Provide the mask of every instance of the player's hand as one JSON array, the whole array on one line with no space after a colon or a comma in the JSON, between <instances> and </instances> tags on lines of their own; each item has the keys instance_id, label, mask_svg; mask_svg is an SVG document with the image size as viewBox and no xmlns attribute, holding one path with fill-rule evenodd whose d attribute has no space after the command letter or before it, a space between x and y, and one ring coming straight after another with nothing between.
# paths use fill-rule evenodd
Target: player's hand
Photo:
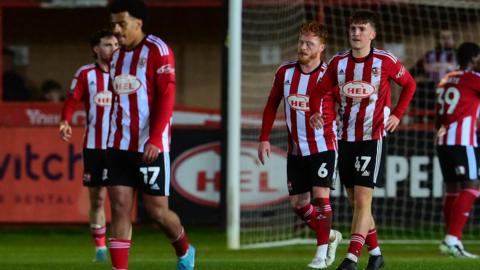
<instances>
[{"instance_id":1,"label":"player's hand","mask_svg":"<svg viewBox=\"0 0 480 270\"><path fill-rule=\"evenodd\" d=\"M324 123L324 120L322 114L317 112L312 115L309 120L310 126L315 129L319 129L323 127Z\"/></svg>"},{"instance_id":2,"label":"player's hand","mask_svg":"<svg viewBox=\"0 0 480 270\"><path fill-rule=\"evenodd\" d=\"M400 122L399 118L394 115L390 115L388 119L385 127L388 132L394 132L398 126Z\"/></svg>"},{"instance_id":3,"label":"player's hand","mask_svg":"<svg viewBox=\"0 0 480 270\"><path fill-rule=\"evenodd\" d=\"M446 134L446 130L445 126L442 125L438 130L436 136L438 137L442 137Z\"/></svg>"},{"instance_id":4,"label":"player's hand","mask_svg":"<svg viewBox=\"0 0 480 270\"><path fill-rule=\"evenodd\" d=\"M261 141L258 146L258 157L263 166L264 165L267 157L270 157L271 148L270 147L270 143L267 141Z\"/></svg>"},{"instance_id":5,"label":"player's hand","mask_svg":"<svg viewBox=\"0 0 480 270\"><path fill-rule=\"evenodd\" d=\"M143 159L144 162L149 163L150 163L154 161L158 158L159 152L159 148L153 144L147 143L144 148Z\"/></svg>"},{"instance_id":6,"label":"player's hand","mask_svg":"<svg viewBox=\"0 0 480 270\"><path fill-rule=\"evenodd\" d=\"M64 141L68 142L70 139L72 135L72 129L68 122L66 121L61 121L60 124L59 128L60 138Z\"/></svg>"}]
</instances>

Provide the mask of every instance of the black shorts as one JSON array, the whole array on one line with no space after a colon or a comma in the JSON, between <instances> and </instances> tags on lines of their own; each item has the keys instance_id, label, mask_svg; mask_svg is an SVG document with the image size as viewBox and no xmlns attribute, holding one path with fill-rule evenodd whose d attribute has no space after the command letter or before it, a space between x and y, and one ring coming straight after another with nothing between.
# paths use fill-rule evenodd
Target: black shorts
<instances>
[{"instance_id":1,"label":"black shorts","mask_svg":"<svg viewBox=\"0 0 480 270\"><path fill-rule=\"evenodd\" d=\"M334 180L336 164L336 151L325 151L313 155L305 156L288 155L287 160L287 183L290 196L291 195L296 195L311 191L313 186L324 187L330 187Z\"/></svg>"},{"instance_id":2,"label":"black shorts","mask_svg":"<svg viewBox=\"0 0 480 270\"><path fill-rule=\"evenodd\" d=\"M475 180L479 179L479 166L478 166L480 159L479 148L471 146L451 145L452 146L445 145L436 147L442 173L445 182L458 182L468 180Z\"/></svg>"},{"instance_id":3,"label":"black shorts","mask_svg":"<svg viewBox=\"0 0 480 270\"><path fill-rule=\"evenodd\" d=\"M109 148L107 152L108 177L107 186L129 186L135 188L137 188L146 194L158 196L169 196L170 190L170 166L169 153L160 153L157 159L153 162L148 164L142 161L143 153L126 151Z\"/></svg>"},{"instance_id":4,"label":"black shorts","mask_svg":"<svg viewBox=\"0 0 480 270\"><path fill-rule=\"evenodd\" d=\"M382 187L384 182L385 151L386 145L385 140L370 140L368 141L360 141L354 142L338 141L339 152L338 163L339 175L341 183L347 188L352 188L355 186L361 186L374 188L375 186Z\"/></svg>"},{"instance_id":5,"label":"black shorts","mask_svg":"<svg viewBox=\"0 0 480 270\"><path fill-rule=\"evenodd\" d=\"M83 181L83 185L89 187L97 187L104 186L106 182L107 178L106 150L97 149L89 149L83 148L83 162L84 166Z\"/></svg>"}]
</instances>

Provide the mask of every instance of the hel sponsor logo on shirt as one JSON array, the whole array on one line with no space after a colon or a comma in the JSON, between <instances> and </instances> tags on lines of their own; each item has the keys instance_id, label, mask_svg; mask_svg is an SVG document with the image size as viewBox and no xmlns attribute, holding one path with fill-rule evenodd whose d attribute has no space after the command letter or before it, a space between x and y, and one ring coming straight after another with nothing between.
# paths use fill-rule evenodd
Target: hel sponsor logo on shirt
<instances>
[{"instance_id":1,"label":"hel sponsor logo on shirt","mask_svg":"<svg viewBox=\"0 0 480 270\"><path fill-rule=\"evenodd\" d=\"M184 197L193 202L210 207L219 207L220 199L221 185L220 162L221 164L220 143L216 142L198 146L184 152L172 163L172 185L176 191ZM251 209L263 206L270 205L285 201L288 197L287 185L282 181L278 181L278 179L286 179L286 158L283 150L272 146L270 157L266 166L260 166L257 156L257 142L242 142L242 147L240 163L241 165L239 185L241 206L244 209Z\"/></svg>"},{"instance_id":2,"label":"hel sponsor logo on shirt","mask_svg":"<svg viewBox=\"0 0 480 270\"><path fill-rule=\"evenodd\" d=\"M135 76L128 74L123 74L116 76L113 82L113 86L116 93L120 95L125 94L130 94L134 93L139 90L142 85L141 81Z\"/></svg>"},{"instance_id":3,"label":"hel sponsor logo on shirt","mask_svg":"<svg viewBox=\"0 0 480 270\"><path fill-rule=\"evenodd\" d=\"M104 91L97 93L94 97L94 101L96 105L104 107L105 106L110 106L112 102L112 93L109 91Z\"/></svg>"},{"instance_id":4,"label":"hel sponsor logo on shirt","mask_svg":"<svg viewBox=\"0 0 480 270\"><path fill-rule=\"evenodd\" d=\"M370 97L375 91L375 87L371 84L367 82L363 81L350 81L340 87L341 91L342 94L348 97L352 98L361 99Z\"/></svg>"},{"instance_id":5,"label":"hel sponsor logo on shirt","mask_svg":"<svg viewBox=\"0 0 480 270\"><path fill-rule=\"evenodd\" d=\"M167 64L165 65L164 65L157 69L157 74L174 74L175 72L175 68L171 66L173 65Z\"/></svg>"},{"instance_id":6,"label":"hel sponsor logo on shirt","mask_svg":"<svg viewBox=\"0 0 480 270\"><path fill-rule=\"evenodd\" d=\"M290 107L295 110L304 111L309 111L309 96L303 95L291 95L287 97L287 101Z\"/></svg>"}]
</instances>

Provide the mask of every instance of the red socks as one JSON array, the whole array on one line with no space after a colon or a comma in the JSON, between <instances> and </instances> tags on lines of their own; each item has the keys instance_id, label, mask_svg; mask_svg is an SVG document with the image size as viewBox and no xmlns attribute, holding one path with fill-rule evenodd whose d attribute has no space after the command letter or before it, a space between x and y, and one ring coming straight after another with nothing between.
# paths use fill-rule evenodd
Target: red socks
<instances>
[{"instance_id":1,"label":"red socks","mask_svg":"<svg viewBox=\"0 0 480 270\"><path fill-rule=\"evenodd\" d=\"M316 231L316 221L315 217L317 216L317 212L315 208L312 204L308 204L303 207L295 209L296 214L308 225L310 229Z\"/></svg>"},{"instance_id":2,"label":"red socks","mask_svg":"<svg viewBox=\"0 0 480 270\"><path fill-rule=\"evenodd\" d=\"M179 257L183 256L187 253L189 245L187 237L185 232L183 228L179 236L171 242L171 243L175 250L176 256Z\"/></svg>"},{"instance_id":3,"label":"red socks","mask_svg":"<svg viewBox=\"0 0 480 270\"><path fill-rule=\"evenodd\" d=\"M110 238L112 239L109 239L110 246L109 250L113 268L115 270L127 270L128 268L128 259L129 251L131 244L131 240L122 240L116 239Z\"/></svg>"},{"instance_id":4,"label":"red socks","mask_svg":"<svg viewBox=\"0 0 480 270\"><path fill-rule=\"evenodd\" d=\"M323 245L328 243L329 236L332 223L332 210L330 204L330 198L315 198L314 203L316 212L316 228L317 246Z\"/></svg>"},{"instance_id":5,"label":"red socks","mask_svg":"<svg viewBox=\"0 0 480 270\"><path fill-rule=\"evenodd\" d=\"M365 243L365 237L359 234L355 233L354 232L351 236L350 244L348 249L348 253L350 253L358 257L360 256L362 248Z\"/></svg>"},{"instance_id":6,"label":"red socks","mask_svg":"<svg viewBox=\"0 0 480 270\"><path fill-rule=\"evenodd\" d=\"M473 206L475 201L480 195L480 191L473 189L464 189L459 193L458 197L453 204L449 220L449 225L447 234L455 236L459 239L461 239L462 233L463 228L467 220L468 220L469 214Z\"/></svg>"},{"instance_id":7,"label":"red socks","mask_svg":"<svg viewBox=\"0 0 480 270\"><path fill-rule=\"evenodd\" d=\"M449 226L450 216L452 212L452 209L453 205L459 194L460 193L445 193L444 197L443 206L443 214L445 227L448 231Z\"/></svg>"},{"instance_id":8,"label":"red socks","mask_svg":"<svg viewBox=\"0 0 480 270\"><path fill-rule=\"evenodd\" d=\"M367 236L365 240L365 243L367 246L368 251L370 251L374 249L379 246L378 241L377 232L375 228L370 230L369 229Z\"/></svg>"},{"instance_id":9,"label":"red socks","mask_svg":"<svg viewBox=\"0 0 480 270\"><path fill-rule=\"evenodd\" d=\"M93 239L95 243L96 248L105 248L106 244L106 238L105 236L106 232L106 228L104 225L103 227L95 228L96 227L91 227L91 234Z\"/></svg>"}]
</instances>

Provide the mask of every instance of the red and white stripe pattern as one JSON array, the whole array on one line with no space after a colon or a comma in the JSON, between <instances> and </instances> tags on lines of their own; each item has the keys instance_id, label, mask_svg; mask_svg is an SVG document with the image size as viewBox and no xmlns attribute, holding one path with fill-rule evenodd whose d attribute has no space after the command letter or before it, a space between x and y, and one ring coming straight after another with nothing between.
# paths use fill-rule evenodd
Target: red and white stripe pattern
<instances>
[{"instance_id":1,"label":"red and white stripe pattern","mask_svg":"<svg viewBox=\"0 0 480 270\"><path fill-rule=\"evenodd\" d=\"M402 86L412 82L414 86L414 82L410 75L403 65L389 52L373 48L370 54L366 57L362 59L355 59L352 55L350 50L340 53L333 57L329 64L329 67L320 84L320 88L324 87L328 91L335 88L338 93L341 107L339 111L340 118L339 125L339 139L349 141L355 141L376 140L381 138L386 135L385 126L390 114L391 100L391 91L390 80L393 80ZM346 83L357 82L374 88L373 94L367 97L359 98L348 96L341 89ZM402 92L402 97L404 100L397 105L396 110L397 117L401 117L414 93L415 88ZM338 85L338 89L333 87Z\"/></svg>"},{"instance_id":2,"label":"red and white stripe pattern","mask_svg":"<svg viewBox=\"0 0 480 270\"><path fill-rule=\"evenodd\" d=\"M377 91L368 98L355 100L340 93L342 110L341 111L341 120L339 124L339 137L344 140L351 141L356 141L378 139L386 135L384 130L379 134L374 134L374 127L384 126L390 113L389 104L386 107L385 100L379 100L379 91ZM370 82L376 89L380 88L381 76L372 72L373 68L381 71L384 57L372 57L365 62L355 63L346 53L338 62L337 68L338 76L338 84L341 85L353 80Z\"/></svg>"},{"instance_id":3,"label":"red and white stripe pattern","mask_svg":"<svg viewBox=\"0 0 480 270\"><path fill-rule=\"evenodd\" d=\"M315 70L307 74L302 72L300 66L297 61L292 62L288 62L279 67L276 74L274 83L264 112L261 136L260 141L267 140L275 117L276 108L282 99L284 101L285 111L285 117L288 130L288 154L306 156L330 150L336 150L336 127L334 107L333 95L328 95L323 98L320 104L320 110L324 116L324 125L322 129L314 129L310 127L309 121L311 114L309 110L309 98L311 93L322 76L327 67L324 62Z\"/></svg>"},{"instance_id":4,"label":"red and white stripe pattern","mask_svg":"<svg viewBox=\"0 0 480 270\"><path fill-rule=\"evenodd\" d=\"M114 100L111 118L111 128L108 142L108 146L117 149L130 151L143 152L145 144L155 140L161 152L169 152L170 144L170 132L172 109L168 108L159 108L158 99L163 98L161 92L166 89L159 89L162 83L160 78L170 70L160 70L160 68L167 66L174 71L173 55L169 47L160 39L149 34L134 50L128 51L122 49L118 50L113 54L111 63L110 74L111 78L115 85L115 80L120 77L129 76L129 83L136 84L140 83L138 89L132 89L127 93L123 93L114 89ZM152 135L156 125L162 125L159 123L166 123L162 127L161 138L153 137ZM166 110L161 115L159 120L156 116L155 110Z\"/></svg>"},{"instance_id":5,"label":"red and white stripe pattern","mask_svg":"<svg viewBox=\"0 0 480 270\"><path fill-rule=\"evenodd\" d=\"M462 71L453 71L445 76L437 87L437 105L436 109L437 119L440 125L446 129L446 134L441 137L437 137L436 142L437 145L455 145L472 146L477 147L477 124L480 108L480 73L470 71L466 72Z\"/></svg>"},{"instance_id":6,"label":"red and white stripe pattern","mask_svg":"<svg viewBox=\"0 0 480 270\"><path fill-rule=\"evenodd\" d=\"M69 93L62 112L62 119L71 122L73 112L75 109L75 104L83 98L87 116L86 130L84 140L84 147L88 149L106 149L107 145L108 132L110 123L109 118L111 107L111 101L112 97L108 87L109 79L109 73L104 71L94 64L90 64L81 67L76 73L71 85Z\"/></svg>"}]
</instances>

